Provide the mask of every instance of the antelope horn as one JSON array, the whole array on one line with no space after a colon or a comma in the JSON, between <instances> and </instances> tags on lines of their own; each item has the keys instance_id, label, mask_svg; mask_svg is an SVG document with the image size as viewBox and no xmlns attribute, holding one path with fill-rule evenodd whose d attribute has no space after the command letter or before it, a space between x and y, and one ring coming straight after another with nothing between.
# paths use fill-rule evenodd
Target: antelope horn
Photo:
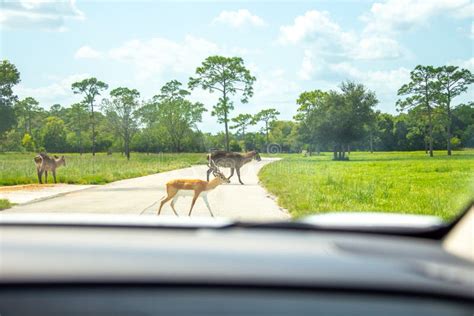
<instances>
[{"instance_id":1,"label":"antelope horn","mask_svg":"<svg viewBox=\"0 0 474 316\"><path fill-rule=\"evenodd\" d=\"M210 162L210 167L212 170L213 175L217 177L221 172L218 167L214 161L214 160L211 159Z\"/></svg>"},{"instance_id":2,"label":"antelope horn","mask_svg":"<svg viewBox=\"0 0 474 316\"><path fill-rule=\"evenodd\" d=\"M217 165L215 164L214 160L210 159L210 165L211 169L218 169Z\"/></svg>"}]
</instances>

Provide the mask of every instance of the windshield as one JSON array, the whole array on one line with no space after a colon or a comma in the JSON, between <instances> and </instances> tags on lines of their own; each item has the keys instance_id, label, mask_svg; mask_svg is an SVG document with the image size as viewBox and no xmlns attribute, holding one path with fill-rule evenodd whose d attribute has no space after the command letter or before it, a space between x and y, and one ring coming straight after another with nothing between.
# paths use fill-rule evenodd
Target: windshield
<instances>
[{"instance_id":1,"label":"windshield","mask_svg":"<svg viewBox=\"0 0 474 316\"><path fill-rule=\"evenodd\" d=\"M243 220L288 220L332 212L371 212L428 215L451 221L474 196L474 108L472 84L474 80L472 1L294 1L229 2L43 1L0 1L0 206L1 214L124 214L160 217L220 217Z\"/></svg>"}]
</instances>

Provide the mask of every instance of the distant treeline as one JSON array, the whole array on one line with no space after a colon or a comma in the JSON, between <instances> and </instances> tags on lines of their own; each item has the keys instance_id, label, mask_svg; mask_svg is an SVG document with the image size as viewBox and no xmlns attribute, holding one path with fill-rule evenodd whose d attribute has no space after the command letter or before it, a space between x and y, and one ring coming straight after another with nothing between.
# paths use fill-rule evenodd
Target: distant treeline
<instances>
[{"instance_id":1,"label":"distant treeline","mask_svg":"<svg viewBox=\"0 0 474 316\"><path fill-rule=\"evenodd\" d=\"M455 102L457 96L465 92L473 81L473 75L467 70L451 66L438 67L418 66L412 71L410 82L400 88L398 92L400 99L395 106L401 111L397 116L373 110L378 102L376 95L361 84L343 81L338 91L325 91L317 90L302 92L295 104L297 111L293 121L278 120L279 112L270 107L257 113L241 114L232 118L231 113L234 107L230 97L240 95L243 103L253 96L253 84L256 80L244 66L242 59L210 56L196 69L196 78L190 78L188 89L201 88L221 95L218 104L212 106L212 114L223 127L223 132L215 134L202 132L196 128L206 110L205 104L189 101L190 91L175 79L166 83L151 100L142 100L137 90L124 87L109 89L107 84L95 78L89 78L72 84L70 92L81 95L83 101L66 106L54 104L47 110L32 97L20 99L13 93L13 87L20 82L20 73L14 65L4 59L0 65L0 151L97 152L122 152L130 157L130 151L145 152L203 152L212 149L246 150L298 152L304 149L310 151L334 151L334 159L345 159L345 153L350 150L393 151L447 149L449 154L451 150L466 147L474 147L474 103L459 104ZM249 131L253 125L263 126L259 131ZM96 100L101 95L106 96L100 103Z\"/></svg>"}]
</instances>

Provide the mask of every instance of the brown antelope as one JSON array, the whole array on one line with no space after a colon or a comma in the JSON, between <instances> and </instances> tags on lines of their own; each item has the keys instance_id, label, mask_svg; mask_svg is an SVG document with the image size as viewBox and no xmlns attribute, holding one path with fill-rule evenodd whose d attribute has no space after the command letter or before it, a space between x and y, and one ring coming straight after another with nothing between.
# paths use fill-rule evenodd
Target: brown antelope
<instances>
[{"instance_id":1,"label":"brown antelope","mask_svg":"<svg viewBox=\"0 0 474 316\"><path fill-rule=\"evenodd\" d=\"M48 171L52 172L54 180L54 183L56 183L56 169L62 165L66 166L65 158L63 155L60 159L58 156L51 157L44 153L39 153L34 159L36 166L38 178L39 183L42 184L42 176L44 171L45 177L45 183L49 182L48 181Z\"/></svg>"},{"instance_id":2,"label":"brown antelope","mask_svg":"<svg viewBox=\"0 0 474 316\"><path fill-rule=\"evenodd\" d=\"M179 216L174 207L177 200L180 196L192 195L193 199L191 205L188 216L191 216L192 210L198 197L202 197L212 217L214 217L207 198L207 194L221 184L230 182L211 160L210 164L213 175L216 177L210 181L206 181L198 179L178 179L172 180L166 183L167 196L163 197L157 214L160 215L163 205L167 202L172 199L171 203L171 207L175 215Z\"/></svg>"},{"instance_id":3,"label":"brown antelope","mask_svg":"<svg viewBox=\"0 0 474 316\"><path fill-rule=\"evenodd\" d=\"M253 151L246 153L242 154L238 153L223 151L215 151L207 156L208 161L214 161L218 167L229 168L231 169L231 173L228 179L230 180L234 173L234 169L236 170L237 174L240 184L245 184L241 181L240 172L240 168L249 162L253 159L261 161L260 156L257 151ZM210 164L207 173L207 179L209 182L209 176L212 171Z\"/></svg>"}]
</instances>

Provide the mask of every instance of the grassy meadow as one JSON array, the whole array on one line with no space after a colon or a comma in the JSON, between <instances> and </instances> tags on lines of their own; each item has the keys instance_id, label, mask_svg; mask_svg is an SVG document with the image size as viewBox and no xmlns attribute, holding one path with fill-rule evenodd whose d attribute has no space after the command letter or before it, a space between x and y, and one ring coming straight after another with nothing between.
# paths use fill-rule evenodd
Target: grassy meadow
<instances>
[{"instance_id":1,"label":"grassy meadow","mask_svg":"<svg viewBox=\"0 0 474 316\"><path fill-rule=\"evenodd\" d=\"M173 154L169 153L157 154L132 153L130 162L118 152L109 156L104 153L99 153L94 157L91 153L81 155L76 153L64 154L66 158L66 167L60 167L57 172L57 179L59 183L80 184L103 184L114 181L129 178L143 176L155 173L167 171L180 168L188 167L195 164L206 163L206 155L202 153L191 153ZM0 185L11 185L37 183L36 169L33 161L34 153L0 153ZM48 181L53 182L52 174L48 176Z\"/></svg>"},{"instance_id":2,"label":"grassy meadow","mask_svg":"<svg viewBox=\"0 0 474 316\"><path fill-rule=\"evenodd\" d=\"M447 220L458 214L459 210L474 198L474 150L455 151L449 158L444 151L435 152L435 157L430 158L423 152L351 152L349 161L332 161L332 153L323 153L319 156L304 157L300 154L280 155L284 159L265 166L260 172L259 176L262 183L269 191L277 196L279 204L290 211L293 217L298 217L331 211L380 211L415 214L435 215Z\"/></svg>"},{"instance_id":3,"label":"grassy meadow","mask_svg":"<svg viewBox=\"0 0 474 316\"><path fill-rule=\"evenodd\" d=\"M4 199L0 199L0 210L6 209L11 207L13 205L8 201L10 200Z\"/></svg>"}]
</instances>

